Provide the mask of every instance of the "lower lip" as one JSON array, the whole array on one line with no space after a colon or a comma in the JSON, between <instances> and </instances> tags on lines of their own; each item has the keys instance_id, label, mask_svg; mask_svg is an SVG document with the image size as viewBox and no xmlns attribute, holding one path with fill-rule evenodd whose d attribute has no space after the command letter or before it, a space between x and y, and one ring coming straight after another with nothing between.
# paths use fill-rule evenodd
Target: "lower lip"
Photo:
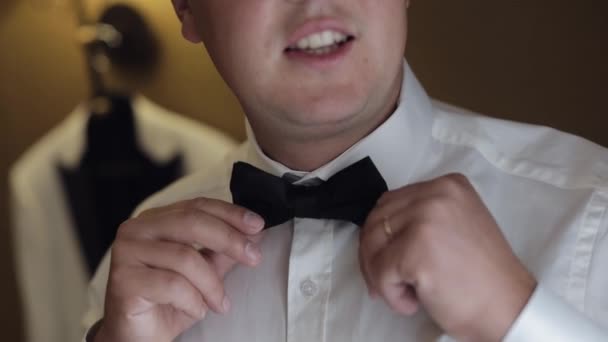
<instances>
[{"instance_id":1,"label":"lower lip","mask_svg":"<svg viewBox=\"0 0 608 342\"><path fill-rule=\"evenodd\" d=\"M343 60L352 49L353 47L354 41L348 41L334 50L328 53L319 55L307 53L300 51L289 51L285 52L286 56L291 60L315 69L327 69L336 65Z\"/></svg>"}]
</instances>

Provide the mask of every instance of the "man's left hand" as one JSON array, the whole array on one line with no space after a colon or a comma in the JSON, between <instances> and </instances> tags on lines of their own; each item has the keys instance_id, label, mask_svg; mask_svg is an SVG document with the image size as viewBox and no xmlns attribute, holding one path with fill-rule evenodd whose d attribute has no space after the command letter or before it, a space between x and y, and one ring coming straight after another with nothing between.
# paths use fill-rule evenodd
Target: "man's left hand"
<instances>
[{"instance_id":1,"label":"man's left hand","mask_svg":"<svg viewBox=\"0 0 608 342\"><path fill-rule=\"evenodd\" d=\"M496 222L468 180L462 175L452 174L431 181L407 186L384 194L370 214L361 232L360 249L360 260L362 272L372 296L380 295L396 312L406 315L414 314L421 305L436 323L449 335L462 341L501 341L528 301L536 286L536 280L513 253Z\"/></svg>"}]
</instances>

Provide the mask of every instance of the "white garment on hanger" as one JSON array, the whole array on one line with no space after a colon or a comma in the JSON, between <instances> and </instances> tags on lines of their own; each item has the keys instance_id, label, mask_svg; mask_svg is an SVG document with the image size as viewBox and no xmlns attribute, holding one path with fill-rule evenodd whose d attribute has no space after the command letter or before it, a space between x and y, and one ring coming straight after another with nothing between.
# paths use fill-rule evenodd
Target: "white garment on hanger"
<instances>
[{"instance_id":1,"label":"white garment on hanger","mask_svg":"<svg viewBox=\"0 0 608 342\"><path fill-rule=\"evenodd\" d=\"M86 293L89 277L84 258L58 172L59 165L69 168L76 168L84 152L86 137L86 127L89 111L86 105L80 105L62 122L42 138L21 157L12 168L9 179L12 205L12 224L17 275L24 307L27 342L69 342L80 341L83 333L78 323L85 309ZM178 154L182 156L185 172L189 173L215 164L236 145L233 140L217 130L169 111L138 95L133 101L138 142L147 156L158 162L166 162Z\"/></svg>"}]
</instances>

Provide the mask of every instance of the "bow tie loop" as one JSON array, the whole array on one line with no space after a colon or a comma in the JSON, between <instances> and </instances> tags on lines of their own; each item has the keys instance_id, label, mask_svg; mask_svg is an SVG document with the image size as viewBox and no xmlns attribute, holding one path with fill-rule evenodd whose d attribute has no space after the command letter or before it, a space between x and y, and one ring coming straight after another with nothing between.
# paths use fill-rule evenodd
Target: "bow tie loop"
<instances>
[{"instance_id":1,"label":"bow tie loop","mask_svg":"<svg viewBox=\"0 0 608 342\"><path fill-rule=\"evenodd\" d=\"M267 173L243 162L238 162L234 164L230 188L233 196L233 202L257 213L265 219L267 228L281 224L295 217L322 219L335 219L349 221L361 226L378 199L387 189L386 183L369 157L367 157L337 173L325 182L318 185L294 185L283 179Z\"/></svg>"},{"instance_id":2,"label":"bow tie loop","mask_svg":"<svg viewBox=\"0 0 608 342\"><path fill-rule=\"evenodd\" d=\"M287 207L294 210L294 215L298 216L298 211L306 210L304 209L308 208L315 208L319 206L319 202L323 197L323 188L317 186L293 185L289 185L287 192L287 199L286 203Z\"/></svg>"}]
</instances>

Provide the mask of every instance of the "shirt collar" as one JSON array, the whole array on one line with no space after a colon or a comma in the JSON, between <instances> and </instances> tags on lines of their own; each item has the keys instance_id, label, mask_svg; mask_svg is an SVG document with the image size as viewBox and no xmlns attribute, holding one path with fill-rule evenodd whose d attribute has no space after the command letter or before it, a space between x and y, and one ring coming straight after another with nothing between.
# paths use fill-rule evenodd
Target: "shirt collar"
<instances>
[{"instance_id":1,"label":"shirt collar","mask_svg":"<svg viewBox=\"0 0 608 342\"><path fill-rule=\"evenodd\" d=\"M309 172L294 171L267 156L260 148L248 122L247 124L248 150L245 158L247 162L267 172L280 177L288 173L302 177L297 183L316 178L326 180L341 170L362 159L369 156L385 179L389 189L395 189L409 183L411 177L417 167L421 162L431 138L431 130L434 112L430 99L407 63L405 63L403 81L398 106L392 115L380 126L375 130L332 161L313 171Z\"/></svg>"}]
</instances>

